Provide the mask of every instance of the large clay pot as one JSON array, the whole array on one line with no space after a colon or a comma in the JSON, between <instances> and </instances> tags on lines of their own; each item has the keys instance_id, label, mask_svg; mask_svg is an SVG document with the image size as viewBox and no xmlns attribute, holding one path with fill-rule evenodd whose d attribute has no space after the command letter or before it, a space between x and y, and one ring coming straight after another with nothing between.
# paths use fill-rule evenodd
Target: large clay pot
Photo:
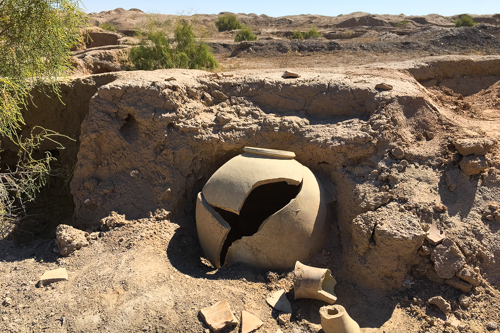
<instances>
[{"instance_id":1,"label":"large clay pot","mask_svg":"<svg viewBox=\"0 0 500 333\"><path fill-rule=\"evenodd\" d=\"M322 328L325 333L360 333L360 328L356 321L355 321L349 316L344 307L340 305L328 305L330 306L325 306L320 309L321 322Z\"/></svg>"},{"instance_id":2,"label":"large clay pot","mask_svg":"<svg viewBox=\"0 0 500 333\"><path fill-rule=\"evenodd\" d=\"M336 302L337 298L334 292L334 288L336 284L336 280L332 276L330 270L308 266L297 261L295 265L294 274L295 275L294 282L294 299L307 298L321 300L329 304L332 304Z\"/></svg>"},{"instance_id":3,"label":"large clay pot","mask_svg":"<svg viewBox=\"0 0 500 333\"><path fill-rule=\"evenodd\" d=\"M297 260L306 261L323 247L329 230L326 220L326 205L323 199L323 190L312 172L294 159L295 153L286 151L245 147L244 153L231 159L215 172L198 195L196 209L196 221L199 240L206 257L217 269L223 264L240 262L267 269L291 269Z\"/></svg>"}]
</instances>

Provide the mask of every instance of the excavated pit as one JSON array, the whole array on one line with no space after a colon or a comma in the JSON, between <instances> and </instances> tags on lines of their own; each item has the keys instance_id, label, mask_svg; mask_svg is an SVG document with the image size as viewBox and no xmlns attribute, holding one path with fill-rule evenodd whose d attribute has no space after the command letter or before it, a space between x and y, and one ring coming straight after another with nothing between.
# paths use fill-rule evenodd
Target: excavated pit
<instances>
[{"instance_id":1,"label":"excavated pit","mask_svg":"<svg viewBox=\"0 0 500 333\"><path fill-rule=\"evenodd\" d=\"M500 270L495 258L500 257L500 239L492 221L486 219L485 204L498 201L500 184L496 163L489 150L482 155L462 156L454 143L459 139L474 140L488 135L495 143L497 130L487 133L478 130L438 102L426 87L443 85L466 97L488 87L499 77L499 57L469 58L464 56L433 60L331 70L320 73L304 70L300 79L281 79L282 71L239 72L233 77L218 78L201 71L167 70L99 75L77 80L70 84L63 98L67 105L54 113L62 116L41 120L41 126L55 129L78 140L59 156L69 166L78 157L71 186L75 206L74 225L84 228L95 228L100 220L115 211L133 220L167 211L182 226L194 231L194 199L211 175L229 159L239 154L245 145L294 151L298 161L313 171L327 189L329 206L328 219L333 232L329 246L336 251L332 272L363 287L378 289L398 289L409 276L427 278L438 283L449 283L448 278L440 274L443 265L461 266L454 274L459 277L460 268L478 267L489 283L500 284ZM425 241L426 232L433 222L445 231L462 256L454 262L429 256L422 248L433 250L438 247ZM394 90L382 91L374 88L380 82L392 85ZM259 227L257 222L251 229L238 232L235 239ZM78 120L73 120L66 110L78 110ZM472 175L464 175L464 167L480 171ZM279 209L280 203L268 211ZM54 98L48 103L59 104Z\"/></svg>"}]
</instances>

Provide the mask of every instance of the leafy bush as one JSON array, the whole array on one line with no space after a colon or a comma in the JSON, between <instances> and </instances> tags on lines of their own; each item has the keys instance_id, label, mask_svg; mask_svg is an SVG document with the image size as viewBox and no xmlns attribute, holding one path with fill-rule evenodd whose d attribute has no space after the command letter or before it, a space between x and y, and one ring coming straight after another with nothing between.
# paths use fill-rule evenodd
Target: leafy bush
<instances>
[{"instance_id":1,"label":"leafy bush","mask_svg":"<svg viewBox=\"0 0 500 333\"><path fill-rule=\"evenodd\" d=\"M307 39L314 38L318 38L322 36L318 33L318 32L316 27L311 27L311 29L304 33L304 38Z\"/></svg>"},{"instance_id":2,"label":"leafy bush","mask_svg":"<svg viewBox=\"0 0 500 333\"><path fill-rule=\"evenodd\" d=\"M144 32L139 31L138 34L141 38L141 43L137 46L132 48L129 55L129 59L136 70L151 70L167 68L211 69L218 67L218 64L213 55L209 47L205 43L196 41L196 36L193 30L193 26L187 20L181 20L175 25L173 43L171 43L164 28L168 25L149 24L148 31Z\"/></svg>"},{"instance_id":3,"label":"leafy bush","mask_svg":"<svg viewBox=\"0 0 500 333\"><path fill-rule=\"evenodd\" d=\"M395 25L398 27L401 27L406 26L409 22L406 20L404 20L399 22Z\"/></svg>"},{"instance_id":4,"label":"leafy bush","mask_svg":"<svg viewBox=\"0 0 500 333\"><path fill-rule=\"evenodd\" d=\"M304 35L301 33L303 32L301 32L297 30L298 31L294 31L292 37L290 38L295 39L300 39L298 40L304 39Z\"/></svg>"},{"instance_id":5,"label":"leafy bush","mask_svg":"<svg viewBox=\"0 0 500 333\"><path fill-rule=\"evenodd\" d=\"M318 38L322 36L318 33L318 32L316 27L311 27L311 29L304 33L303 33L300 31L294 31L294 32L291 38L294 39L301 39Z\"/></svg>"},{"instance_id":6,"label":"leafy bush","mask_svg":"<svg viewBox=\"0 0 500 333\"><path fill-rule=\"evenodd\" d=\"M30 91L35 88L42 89L48 88L58 95L61 91L57 80L72 68L70 61L71 53L70 48L77 45L83 41L81 30L87 26L87 17L79 6L80 0L39 0L35 1L13 0L0 0L0 142L10 142L18 146L18 161L14 170L2 167L0 174L0 239L4 237L18 220L26 202L34 200L41 187L45 185L50 174L52 157L48 152L43 158L37 158L35 154L44 139L54 141L61 135L38 126L33 126L31 134L21 137L21 129L25 124L22 111L32 97Z\"/></svg>"},{"instance_id":7,"label":"leafy bush","mask_svg":"<svg viewBox=\"0 0 500 333\"><path fill-rule=\"evenodd\" d=\"M219 16L217 20L216 19L215 24L219 31L227 31L239 29L242 29L243 27L242 23L237 19L236 15L232 14L226 14Z\"/></svg>"},{"instance_id":8,"label":"leafy bush","mask_svg":"<svg viewBox=\"0 0 500 333\"><path fill-rule=\"evenodd\" d=\"M461 15L461 16L459 19L455 20L455 26L458 27L467 26L471 27L477 25L478 23L473 20L473 18L468 15L464 14L465 15Z\"/></svg>"},{"instance_id":9,"label":"leafy bush","mask_svg":"<svg viewBox=\"0 0 500 333\"><path fill-rule=\"evenodd\" d=\"M112 31L116 31L116 27L113 25L107 22L103 22L105 23L99 24L99 27L105 30Z\"/></svg>"},{"instance_id":10,"label":"leafy bush","mask_svg":"<svg viewBox=\"0 0 500 333\"><path fill-rule=\"evenodd\" d=\"M247 26L243 26L239 32L235 35L235 39L234 40L235 42L239 42L247 40L248 41L252 41L257 40L257 36L252 32L251 28Z\"/></svg>"},{"instance_id":11,"label":"leafy bush","mask_svg":"<svg viewBox=\"0 0 500 333\"><path fill-rule=\"evenodd\" d=\"M345 39L352 38L355 34L355 32L354 31L347 28L343 31L342 36L342 38L347 38Z\"/></svg>"}]
</instances>

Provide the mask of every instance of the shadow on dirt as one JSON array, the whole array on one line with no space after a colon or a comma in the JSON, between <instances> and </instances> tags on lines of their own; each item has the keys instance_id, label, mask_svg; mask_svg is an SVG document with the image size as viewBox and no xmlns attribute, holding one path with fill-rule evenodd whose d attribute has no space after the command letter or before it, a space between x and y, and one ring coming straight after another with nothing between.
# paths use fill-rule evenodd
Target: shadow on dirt
<instances>
[{"instance_id":1,"label":"shadow on dirt","mask_svg":"<svg viewBox=\"0 0 500 333\"><path fill-rule=\"evenodd\" d=\"M450 166L443 174L440 181L439 194L444 205L447 206L449 215L452 216L459 214L464 218L469 214L473 206L478 188L478 177L471 177L467 176L456 167Z\"/></svg>"},{"instance_id":2,"label":"shadow on dirt","mask_svg":"<svg viewBox=\"0 0 500 333\"><path fill-rule=\"evenodd\" d=\"M219 269L213 268L206 259L203 258L203 252L200 246L194 220L190 226L183 226L185 223L180 224L181 226L175 233L172 237L167 248L166 253L169 260L173 267L183 274L196 278L215 280L218 279L225 279L232 280L245 279L252 282L264 282L265 271L256 269L246 265L240 264L235 264L228 267L223 266Z\"/></svg>"}]
</instances>

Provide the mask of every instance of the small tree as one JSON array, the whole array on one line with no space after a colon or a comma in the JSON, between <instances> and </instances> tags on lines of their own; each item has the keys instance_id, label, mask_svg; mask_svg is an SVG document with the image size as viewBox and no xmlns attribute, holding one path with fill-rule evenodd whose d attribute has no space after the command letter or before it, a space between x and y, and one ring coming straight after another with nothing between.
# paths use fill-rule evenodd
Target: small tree
<instances>
[{"instance_id":1,"label":"small tree","mask_svg":"<svg viewBox=\"0 0 500 333\"><path fill-rule=\"evenodd\" d=\"M321 37L321 36L317 30L317 29L314 25L313 27L312 27L305 33L304 34L304 38L307 39L313 38L317 38Z\"/></svg>"},{"instance_id":2,"label":"small tree","mask_svg":"<svg viewBox=\"0 0 500 333\"><path fill-rule=\"evenodd\" d=\"M82 42L81 30L87 23L85 15L79 6L80 0L0 0L0 135L3 140L9 140L19 147L19 159L15 169L0 171L0 239L16 219L15 206L23 207L23 203L34 199L40 187L44 185L49 174L52 157L48 154L42 159L33 158L33 151L38 149L43 138L53 140L54 132L38 127L34 127L30 137L24 138L19 135L24 119L21 111L31 96L30 91L34 88L48 86L58 95L59 91L57 80L72 68L70 62L70 48Z\"/></svg>"},{"instance_id":3,"label":"small tree","mask_svg":"<svg viewBox=\"0 0 500 333\"><path fill-rule=\"evenodd\" d=\"M208 46L202 42L197 42L193 27L187 20L179 20L175 25L173 43L171 43L167 35L170 22L157 23L151 17L146 32L139 31L138 34L141 38L141 43L137 46L132 48L129 55L129 59L132 63L135 69L142 70L151 70L169 68L210 69L218 67L218 64Z\"/></svg>"},{"instance_id":4,"label":"small tree","mask_svg":"<svg viewBox=\"0 0 500 333\"><path fill-rule=\"evenodd\" d=\"M226 14L219 16L217 20L216 19L215 24L219 31L227 31L239 29L242 29L243 26L241 22L237 19L236 15L232 14Z\"/></svg>"},{"instance_id":5,"label":"small tree","mask_svg":"<svg viewBox=\"0 0 500 333\"><path fill-rule=\"evenodd\" d=\"M455 22L455 26L458 27L466 26L471 27L477 25L478 23L474 21L472 17L468 15L464 14L465 15L461 15L460 18L456 19Z\"/></svg>"},{"instance_id":6,"label":"small tree","mask_svg":"<svg viewBox=\"0 0 500 333\"><path fill-rule=\"evenodd\" d=\"M294 39L298 39L300 40L304 39L304 36L301 31L296 30L295 32L294 30L292 37L290 38Z\"/></svg>"},{"instance_id":7,"label":"small tree","mask_svg":"<svg viewBox=\"0 0 500 333\"><path fill-rule=\"evenodd\" d=\"M234 40L235 42L248 41L252 41L257 40L257 37L254 33L253 35L252 29L248 26L243 26L239 32L235 35L235 39Z\"/></svg>"}]
</instances>

